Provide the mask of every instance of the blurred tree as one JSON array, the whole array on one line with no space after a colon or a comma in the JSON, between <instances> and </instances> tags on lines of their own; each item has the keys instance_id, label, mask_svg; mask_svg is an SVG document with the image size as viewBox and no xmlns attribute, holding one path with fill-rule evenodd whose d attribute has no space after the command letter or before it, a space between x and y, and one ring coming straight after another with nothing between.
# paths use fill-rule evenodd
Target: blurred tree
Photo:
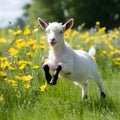
<instances>
[{"instance_id":1,"label":"blurred tree","mask_svg":"<svg viewBox=\"0 0 120 120\"><path fill-rule=\"evenodd\" d=\"M30 8L28 12L31 22L35 21L39 17L40 17L47 21L56 21L60 22L60 21L64 22L68 19L72 17L75 19L75 23L74 26L76 27L81 24L84 23L86 24L86 27L90 27L94 25L96 21L101 21L103 27L104 26L105 26L109 28L113 27L118 26L120 25L120 0L82 0L65 0L67 1L61 0L62 1L58 0L33 0L33 3Z\"/></svg>"},{"instance_id":2,"label":"blurred tree","mask_svg":"<svg viewBox=\"0 0 120 120\"><path fill-rule=\"evenodd\" d=\"M40 17L46 20L47 21L62 20L63 22L64 17L61 6L61 2L59 1L56 2L55 0L48 0L50 1L46 0L34 0L33 3L28 11L28 14L30 18L30 23L32 23L36 22L35 19L36 21L38 17Z\"/></svg>"}]
</instances>

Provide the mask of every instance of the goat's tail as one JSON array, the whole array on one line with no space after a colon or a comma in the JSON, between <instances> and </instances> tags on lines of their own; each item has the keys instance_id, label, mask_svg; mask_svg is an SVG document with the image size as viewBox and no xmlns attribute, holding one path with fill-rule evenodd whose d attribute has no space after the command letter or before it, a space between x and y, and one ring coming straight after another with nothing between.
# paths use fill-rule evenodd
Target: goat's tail
<instances>
[{"instance_id":1,"label":"goat's tail","mask_svg":"<svg viewBox=\"0 0 120 120\"><path fill-rule=\"evenodd\" d=\"M90 51L89 49L88 54L94 57L96 53L96 52L95 48L90 48Z\"/></svg>"}]
</instances>

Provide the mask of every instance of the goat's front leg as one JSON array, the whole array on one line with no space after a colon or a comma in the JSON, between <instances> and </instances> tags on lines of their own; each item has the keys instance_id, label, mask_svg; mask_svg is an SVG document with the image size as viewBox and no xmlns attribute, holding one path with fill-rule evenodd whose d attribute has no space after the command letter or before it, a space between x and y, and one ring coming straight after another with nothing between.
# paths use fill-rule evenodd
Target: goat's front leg
<instances>
[{"instance_id":1,"label":"goat's front leg","mask_svg":"<svg viewBox=\"0 0 120 120\"><path fill-rule=\"evenodd\" d=\"M50 82L50 84L55 85L57 81L59 73L62 69L61 65L58 65L54 73L53 77Z\"/></svg>"},{"instance_id":2,"label":"goat's front leg","mask_svg":"<svg viewBox=\"0 0 120 120\"><path fill-rule=\"evenodd\" d=\"M50 84L51 78L52 78L49 72L49 68L48 64L45 64L43 67L43 68L45 72L45 77L47 81L48 84Z\"/></svg>"}]
</instances>

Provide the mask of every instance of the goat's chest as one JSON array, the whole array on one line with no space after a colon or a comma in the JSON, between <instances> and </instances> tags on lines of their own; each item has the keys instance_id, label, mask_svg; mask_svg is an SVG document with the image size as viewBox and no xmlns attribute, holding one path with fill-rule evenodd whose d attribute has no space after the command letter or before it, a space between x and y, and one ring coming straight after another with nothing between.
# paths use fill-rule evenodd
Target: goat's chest
<instances>
[{"instance_id":1,"label":"goat's chest","mask_svg":"<svg viewBox=\"0 0 120 120\"><path fill-rule=\"evenodd\" d=\"M60 57L53 56L55 55L51 56L50 54L49 58L49 62L53 70L54 69L55 69L59 63L65 61L61 58L63 57L58 56Z\"/></svg>"}]
</instances>

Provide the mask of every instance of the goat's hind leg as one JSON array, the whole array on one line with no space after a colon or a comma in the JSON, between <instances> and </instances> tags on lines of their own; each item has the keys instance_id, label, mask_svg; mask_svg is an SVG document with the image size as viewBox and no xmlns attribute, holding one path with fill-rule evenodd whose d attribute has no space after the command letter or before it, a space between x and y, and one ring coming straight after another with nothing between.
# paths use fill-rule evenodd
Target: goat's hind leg
<instances>
[{"instance_id":1,"label":"goat's hind leg","mask_svg":"<svg viewBox=\"0 0 120 120\"><path fill-rule=\"evenodd\" d=\"M106 96L105 91L103 85L103 80L100 76L99 72L97 70L93 72L95 73L92 74L92 79L95 81L99 88L101 93L101 98L105 98Z\"/></svg>"},{"instance_id":2,"label":"goat's hind leg","mask_svg":"<svg viewBox=\"0 0 120 120\"><path fill-rule=\"evenodd\" d=\"M82 99L87 99L88 97L88 81L82 82L84 83L79 83L74 81L74 83L73 81L74 85L81 87L82 91Z\"/></svg>"},{"instance_id":3,"label":"goat's hind leg","mask_svg":"<svg viewBox=\"0 0 120 120\"><path fill-rule=\"evenodd\" d=\"M88 81L85 82L80 85L82 89L82 99L87 99L88 97Z\"/></svg>"},{"instance_id":4,"label":"goat's hind leg","mask_svg":"<svg viewBox=\"0 0 120 120\"><path fill-rule=\"evenodd\" d=\"M51 78L52 78L49 72L49 68L48 64L45 64L43 67L45 73L45 77L47 81L48 84L50 84Z\"/></svg>"}]
</instances>

